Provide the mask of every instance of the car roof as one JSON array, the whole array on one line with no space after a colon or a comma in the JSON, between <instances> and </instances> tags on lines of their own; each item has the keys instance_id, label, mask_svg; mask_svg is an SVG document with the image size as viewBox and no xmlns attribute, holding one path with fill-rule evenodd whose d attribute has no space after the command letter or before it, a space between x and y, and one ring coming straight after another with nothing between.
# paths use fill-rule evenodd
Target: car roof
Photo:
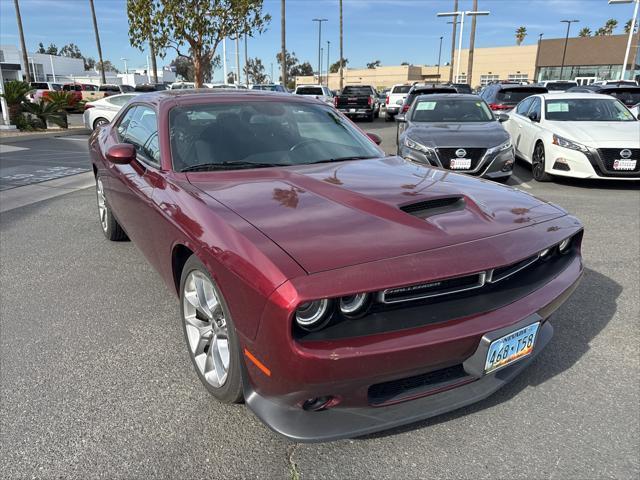
<instances>
[{"instance_id":1,"label":"car roof","mask_svg":"<svg viewBox=\"0 0 640 480\"><path fill-rule=\"evenodd\" d=\"M263 90L237 89L218 89L201 88L197 89L188 89L166 90L150 92L141 92L136 101L151 103L159 105L165 103L198 103L197 100L202 101L199 103L215 103L221 99L247 100L272 99L277 99L285 101L297 101L318 103L315 98L293 95L283 92Z\"/></svg>"},{"instance_id":2,"label":"car roof","mask_svg":"<svg viewBox=\"0 0 640 480\"><path fill-rule=\"evenodd\" d=\"M470 99L479 100L480 98L478 95L461 93L436 93L434 94L422 95L418 95L415 100L415 103L422 99L428 100L439 99Z\"/></svg>"},{"instance_id":3,"label":"car roof","mask_svg":"<svg viewBox=\"0 0 640 480\"><path fill-rule=\"evenodd\" d=\"M534 95L546 99L551 99L555 100L560 99L592 99L596 98L609 99L614 98L612 96L597 93L575 92L567 92L563 93L549 93Z\"/></svg>"}]
</instances>

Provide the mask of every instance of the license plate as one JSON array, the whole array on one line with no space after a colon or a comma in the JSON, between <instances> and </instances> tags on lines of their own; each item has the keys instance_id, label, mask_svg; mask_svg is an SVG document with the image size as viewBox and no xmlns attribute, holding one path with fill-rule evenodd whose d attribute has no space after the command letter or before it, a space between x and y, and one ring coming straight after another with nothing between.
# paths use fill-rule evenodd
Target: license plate
<instances>
[{"instance_id":1,"label":"license plate","mask_svg":"<svg viewBox=\"0 0 640 480\"><path fill-rule=\"evenodd\" d=\"M536 322L495 340L490 344L485 363L484 373L490 373L515 362L529 355L533 350L540 322Z\"/></svg>"},{"instance_id":2,"label":"license plate","mask_svg":"<svg viewBox=\"0 0 640 480\"><path fill-rule=\"evenodd\" d=\"M456 158L454 159L450 159L450 169L458 170L465 169L470 169L471 167L471 159L463 158Z\"/></svg>"},{"instance_id":3,"label":"license plate","mask_svg":"<svg viewBox=\"0 0 640 480\"><path fill-rule=\"evenodd\" d=\"M353 113L357 111L356 110L355 108L351 108L350 107L349 112Z\"/></svg>"},{"instance_id":4,"label":"license plate","mask_svg":"<svg viewBox=\"0 0 640 480\"><path fill-rule=\"evenodd\" d=\"M613 169L616 170L633 170L636 168L637 160L632 160L618 159L614 161L613 165Z\"/></svg>"}]
</instances>

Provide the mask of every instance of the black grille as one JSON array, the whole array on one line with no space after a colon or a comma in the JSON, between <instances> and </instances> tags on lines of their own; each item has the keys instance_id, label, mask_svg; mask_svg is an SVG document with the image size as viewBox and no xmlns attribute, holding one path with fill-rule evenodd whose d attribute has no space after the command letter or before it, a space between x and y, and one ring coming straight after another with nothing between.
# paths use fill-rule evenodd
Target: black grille
<instances>
[{"instance_id":1,"label":"black grille","mask_svg":"<svg viewBox=\"0 0 640 480\"><path fill-rule=\"evenodd\" d=\"M538 255L536 255L523 260L510 265L494 269L493 272L491 281L495 283L510 276L534 263L534 262L538 260Z\"/></svg>"},{"instance_id":2,"label":"black grille","mask_svg":"<svg viewBox=\"0 0 640 480\"><path fill-rule=\"evenodd\" d=\"M464 208L464 199L458 196L456 197L451 197L439 198L406 205L400 207L401 210L417 217L424 218L433 215L458 210Z\"/></svg>"},{"instance_id":3,"label":"black grille","mask_svg":"<svg viewBox=\"0 0 640 480\"><path fill-rule=\"evenodd\" d=\"M466 154L462 158L471 159L471 168L464 170L455 169L454 171L466 172L475 170L479 164L486 151L486 148L468 148L460 147L456 148L441 148L437 149L438 156L444 169L450 169L450 160L459 158L455 152L461 148L465 150Z\"/></svg>"},{"instance_id":4,"label":"black grille","mask_svg":"<svg viewBox=\"0 0 640 480\"><path fill-rule=\"evenodd\" d=\"M423 374L378 384L370 386L368 392L368 400L370 405L378 405L386 403L393 400L401 400L404 398L427 394L431 391L449 384L456 383L468 376L461 364L454 366Z\"/></svg>"},{"instance_id":5,"label":"black grille","mask_svg":"<svg viewBox=\"0 0 640 480\"><path fill-rule=\"evenodd\" d=\"M382 301L385 303L392 303L421 298L425 298L452 293L458 291L482 287L485 275L483 272L471 275L447 279L421 284L385 290L382 295Z\"/></svg>"},{"instance_id":6,"label":"black grille","mask_svg":"<svg viewBox=\"0 0 640 480\"><path fill-rule=\"evenodd\" d=\"M640 173L640 149L628 149L632 153L628 160L636 160L636 167L632 170L618 170L614 169L614 162L617 160L622 159L620 152L626 148L605 148L597 149L606 173L610 173L618 175L625 175L636 173Z\"/></svg>"}]
</instances>

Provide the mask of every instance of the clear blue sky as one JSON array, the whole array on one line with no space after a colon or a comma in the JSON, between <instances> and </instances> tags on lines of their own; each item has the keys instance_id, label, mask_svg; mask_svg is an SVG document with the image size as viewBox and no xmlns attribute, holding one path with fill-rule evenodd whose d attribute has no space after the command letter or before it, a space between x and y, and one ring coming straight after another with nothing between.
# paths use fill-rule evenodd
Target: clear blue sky
<instances>
[{"instance_id":1,"label":"clear blue sky","mask_svg":"<svg viewBox=\"0 0 640 480\"><path fill-rule=\"evenodd\" d=\"M443 64L447 61L451 38L451 26L446 24L447 19L435 17L437 12L453 10L453 0L344 0L344 47L349 66L356 67L378 58L385 65L394 65L405 61L416 64L437 64L439 37L443 36ZM572 26L574 33L585 25L596 31L609 18L615 18L620 22L616 33L623 33L623 25L632 15L633 5L608 5L606 0L479 0L479 9L491 11L490 17L479 17L476 47L515 45L514 30L523 24L529 31L524 44L534 43L541 32L547 38L564 37L565 25L559 22L563 19L580 19L578 26ZM54 43L59 47L70 42L76 43L85 56L97 57L88 0L20 0L21 9L28 51L35 50L39 42ZM323 24L323 48L328 39L331 43L330 51L332 63L338 59L339 23L338 0L287 0L287 49L295 52L300 61L310 61L315 68L317 64L317 28L311 18L324 17L330 21ZM146 54L129 46L126 0L95 0L104 58L110 60L122 69L120 58L126 57L130 68L144 66ZM261 58L268 74L280 44L280 0L265 0L265 10L273 16L268 31L258 38L249 40L249 56ZM18 39L13 0L0 0L0 43L18 45ZM168 64L175 55L170 49L164 60L159 58L159 65ZM472 0L460 0L460 9L472 9ZM469 29L465 28L464 46L468 43ZM232 53L233 45L229 44L228 53Z\"/></svg>"}]
</instances>

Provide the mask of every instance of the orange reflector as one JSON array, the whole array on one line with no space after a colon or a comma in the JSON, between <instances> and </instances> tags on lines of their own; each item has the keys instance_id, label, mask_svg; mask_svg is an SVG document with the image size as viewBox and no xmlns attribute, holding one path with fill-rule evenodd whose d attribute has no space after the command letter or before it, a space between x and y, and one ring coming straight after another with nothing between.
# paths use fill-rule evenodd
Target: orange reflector
<instances>
[{"instance_id":1,"label":"orange reflector","mask_svg":"<svg viewBox=\"0 0 640 480\"><path fill-rule=\"evenodd\" d=\"M271 371L262 363L250 352L245 348L244 351L245 356L251 360L265 375L270 376L271 376Z\"/></svg>"}]
</instances>

